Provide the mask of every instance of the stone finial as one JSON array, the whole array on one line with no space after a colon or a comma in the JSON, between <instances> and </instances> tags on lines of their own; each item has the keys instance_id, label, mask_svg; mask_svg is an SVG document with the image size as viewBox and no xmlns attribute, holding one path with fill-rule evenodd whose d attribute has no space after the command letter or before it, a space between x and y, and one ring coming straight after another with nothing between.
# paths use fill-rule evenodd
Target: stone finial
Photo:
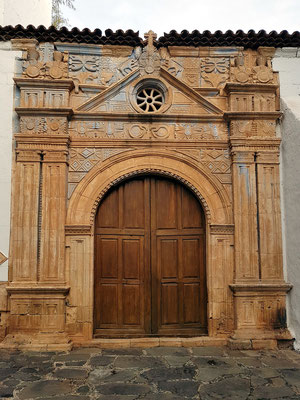
<instances>
[{"instance_id":1,"label":"stone finial","mask_svg":"<svg viewBox=\"0 0 300 400\"><path fill-rule=\"evenodd\" d=\"M157 37L157 34L155 33L151 30L149 30L147 34L146 32L144 35L144 37L147 41L148 48L153 49L154 45L153 46L154 41Z\"/></svg>"}]
</instances>

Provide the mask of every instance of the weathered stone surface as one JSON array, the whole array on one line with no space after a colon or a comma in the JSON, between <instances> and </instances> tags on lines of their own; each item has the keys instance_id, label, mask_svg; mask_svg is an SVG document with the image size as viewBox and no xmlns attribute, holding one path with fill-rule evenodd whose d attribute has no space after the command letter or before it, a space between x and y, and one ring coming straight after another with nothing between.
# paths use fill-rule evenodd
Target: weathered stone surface
<instances>
[{"instance_id":1,"label":"weathered stone surface","mask_svg":"<svg viewBox=\"0 0 300 400\"><path fill-rule=\"evenodd\" d=\"M192 381L159 381L158 383L158 387L160 391L165 391L173 393L177 395L188 397L192 397L196 395L198 390L199 383Z\"/></svg>"},{"instance_id":2,"label":"weathered stone surface","mask_svg":"<svg viewBox=\"0 0 300 400\"><path fill-rule=\"evenodd\" d=\"M13 392L15 388L10 386L0 386L0 397L1 399L4 398L12 397L13 396Z\"/></svg>"},{"instance_id":3,"label":"weathered stone surface","mask_svg":"<svg viewBox=\"0 0 300 400\"><path fill-rule=\"evenodd\" d=\"M191 356L165 356L164 358L170 366L181 366L181 367L185 365L191 358Z\"/></svg>"},{"instance_id":4,"label":"weathered stone surface","mask_svg":"<svg viewBox=\"0 0 300 400\"><path fill-rule=\"evenodd\" d=\"M142 373L141 375L146 378L149 382L154 382L170 380L183 379L193 379L196 374L196 372L195 367L187 366L183 367L185 368L157 368L151 369Z\"/></svg>"},{"instance_id":5,"label":"weathered stone surface","mask_svg":"<svg viewBox=\"0 0 300 400\"><path fill-rule=\"evenodd\" d=\"M108 395L114 395L112 394L123 395L142 395L147 393L150 392L151 388L150 386L146 385L133 384L119 383L112 383L108 384L104 384L99 386L97 386L96 390L100 393Z\"/></svg>"},{"instance_id":6,"label":"weathered stone surface","mask_svg":"<svg viewBox=\"0 0 300 400\"><path fill-rule=\"evenodd\" d=\"M198 347L193 348L192 353L195 356L208 357L223 356L224 354L224 348L220 347L213 347L207 346L209 347Z\"/></svg>"},{"instance_id":7,"label":"weathered stone surface","mask_svg":"<svg viewBox=\"0 0 300 400\"><path fill-rule=\"evenodd\" d=\"M111 356L106 356L99 355L92 357L90 361L90 365L93 367L102 366L106 366L113 363L115 359L115 357Z\"/></svg>"},{"instance_id":8,"label":"weathered stone surface","mask_svg":"<svg viewBox=\"0 0 300 400\"><path fill-rule=\"evenodd\" d=\"M139 358L132 356L125 356L121 357L118 357L113 365L118 368L150 368L163 366L163 362L157 358L148 356L140 357Z\"/></svg>"},{"instance_id":9,"label":"weathered stone surface","mask_svg":"<svg viewBox=\"0 0 300 400\"><path fill-rule=\"evenodd\" d=\"M286 369L280 371L282 374L284 378L288 383L288 384L298 387L296 388L300 388L300 369Z\"/></svg>"},{"instance_id":10,"label":"weathered stone surface","mask_svg":"<svg viewBox=\"0 0 300 400\"><path fill-rule=\"evenodd\" d=\"M253 398L253 399L257 400L266 399L275 399L286 398L288 399L292 397L295 393L289 387L285 386L281 387L263 386L264 387L259 387L254 390L252 394Z\"/></svg>"},{"instance_id":11,"label":"weathered stone surface","mask_svg":"<svg viewBox=\"0 0 300 400\"><path fill-rule=\"evenodd\" d=\"M201 386L199 392L201 399L205 400L212 399L219 399L221 398L235 400L246 400L250 393L250 380L237 377L232 378L224 379L220 381L209 385L205 385Z\"/></svg>"},{"instance_id":12,"label":"weathered stone surface","mask_svg":"<svg viewBox=\"0 0 300 400\"><path fill-rule=\"evenodd\" d=\"M38 382L32 383L20 391L18 395L21 400L24 400L33 398L33 399L44 396L44 397L49 396L53 396L59 394L59 395L70 393L72 389L71 385L67 382L63 382L56 380L43 380Z\"/></svg>"},{"instance_id":13,"label":"weathered stone surface","mask_svg":"<svg viewBox=\"0 0 300 400\"><path fill-rule=\"evenodd\" d=\"M190 355L190 354L187 348L181 347L155 347L151 348L146 350L146 351L148 355L155 356L186 356Z\"/></svg>"},{"instance_id":14,"label":"weathered stone surface","mask_svg":"<svg viewBox=\"0 0 300 400\"><path fill-rule=\"evenodd\" d=\"M77 379L82 380L87 378L88 374L86 370L82 369L79 369L63 368L56 371L55 370L54 376L60 378L73 379Z\"/></svg>"},{"instance_id":15,"label":"weathered stone surface","mask_svg":"<svg viewBox=\"0 0 300 400\"><path fill-rule=\"evenodd\" d=\"M143 351L142 349L134 348L126 348L122 349L103 349L102 354L107 355L126 355L139 356L143 355Z\"/></svg>"}]
</instances>

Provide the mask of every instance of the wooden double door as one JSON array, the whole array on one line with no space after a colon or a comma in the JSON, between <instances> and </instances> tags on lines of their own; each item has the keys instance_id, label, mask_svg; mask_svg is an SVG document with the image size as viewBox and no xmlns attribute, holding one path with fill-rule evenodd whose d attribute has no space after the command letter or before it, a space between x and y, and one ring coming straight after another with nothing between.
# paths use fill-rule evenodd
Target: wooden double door
<instances>
[{"instance_id":1,"label":"wooden double door","mask_svg":"<svg viewBox=\"0 0 300 400\"><path fill-rule=\"evenodd\" d=\"M120 337L178 335L196 335L205 333L207 325L206 308L207 302L205 260L205 224L203 211L200 204L191 191L177 181L156 177L139 177L126 181L110 190L100 204L95 221L95 300L94 323L96 337Z\"/></svg>"}]
</instances>

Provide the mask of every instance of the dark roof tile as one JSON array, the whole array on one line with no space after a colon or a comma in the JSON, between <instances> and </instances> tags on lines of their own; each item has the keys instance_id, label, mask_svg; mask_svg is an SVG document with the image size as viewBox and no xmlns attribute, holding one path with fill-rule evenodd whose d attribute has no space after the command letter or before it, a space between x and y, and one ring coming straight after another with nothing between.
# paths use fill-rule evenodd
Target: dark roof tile
<instances>
[{"instance_id":1,"label":"dark roof tile","mask_svg":"<svg viewBox=\"0 0 300 400\"><path fill-rule=\"evenodd\" d=\"M175 30L173 30L154 41L155 47L178 46L191 46L195 47L202 46L241 46L247 48L255 49L260 46L281 47L300 47L300 33L296 32L289 34L285 29L279 33L272 31L268 34L264 29L257 32L250 30L246 33L240 29L235 32L228 30L224 33L219 30L213 33L207 30L203 31L202 33L197 30L191 32L184 30L179 33ZM70 30L65 27L58 29L52 26L47 28L41 25L37 27L30 25L25 28L20 25L14 26L10 26L0 27L0 41L3 41L18 38L33 38L41 42L50 41L55 41L77 43L120 45L139 46L145 46L146 41L139 37L139 33L132 30L125 31L121 30L113 31L107 28L104 35L100 29L91 30L87 28L80 30L75 27Z\"/></svg>"}]
</instances>

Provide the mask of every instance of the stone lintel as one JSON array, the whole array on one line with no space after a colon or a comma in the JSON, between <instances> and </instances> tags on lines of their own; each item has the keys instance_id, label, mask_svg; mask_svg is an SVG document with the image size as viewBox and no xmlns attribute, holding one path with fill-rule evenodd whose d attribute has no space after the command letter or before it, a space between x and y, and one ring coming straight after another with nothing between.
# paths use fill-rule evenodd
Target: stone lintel
<instances>
[{"instance_id":1,"label":"stone lintel","mask_svg":"<svg viewBox=\"0 0 300 400\"><path fill-rule=\"evenodd\" d=\"M280 118L281 118L282 114L281 112L271 111L226 111L228 112L224 112L224 118L228 120L276 120Z\"/></svg>"},{"instance_id":2,"label":"stone lintel","mask_svg":"<svg viewBox=\"0 0 300 400\"><path fill-rule=\"evenodd\" d=\"M30 116L34 117L39 116L55 116L66 117L69 119L72 115L74 110L70 107L60 107L54 108L42 107L36 108L20 107L16 107L15 110L19 117L20 116Z\"/></svg>"},{"instance_id":3,"label":"stone lintel","mask_svg":"<svg viewBox=\"0 0 300 400\"><path fill-rule=\"evenodd\" d=\"M278 85L274 84L268 84L248 83L235 83L229 82L225 85L224 89L227 93L231 93L233 92L235 93L240 92L255 93L259 92L260 93L262 92L267 93L265 92L271 93L275 93L278 87Z\"/></svg>"}]
</instances>

